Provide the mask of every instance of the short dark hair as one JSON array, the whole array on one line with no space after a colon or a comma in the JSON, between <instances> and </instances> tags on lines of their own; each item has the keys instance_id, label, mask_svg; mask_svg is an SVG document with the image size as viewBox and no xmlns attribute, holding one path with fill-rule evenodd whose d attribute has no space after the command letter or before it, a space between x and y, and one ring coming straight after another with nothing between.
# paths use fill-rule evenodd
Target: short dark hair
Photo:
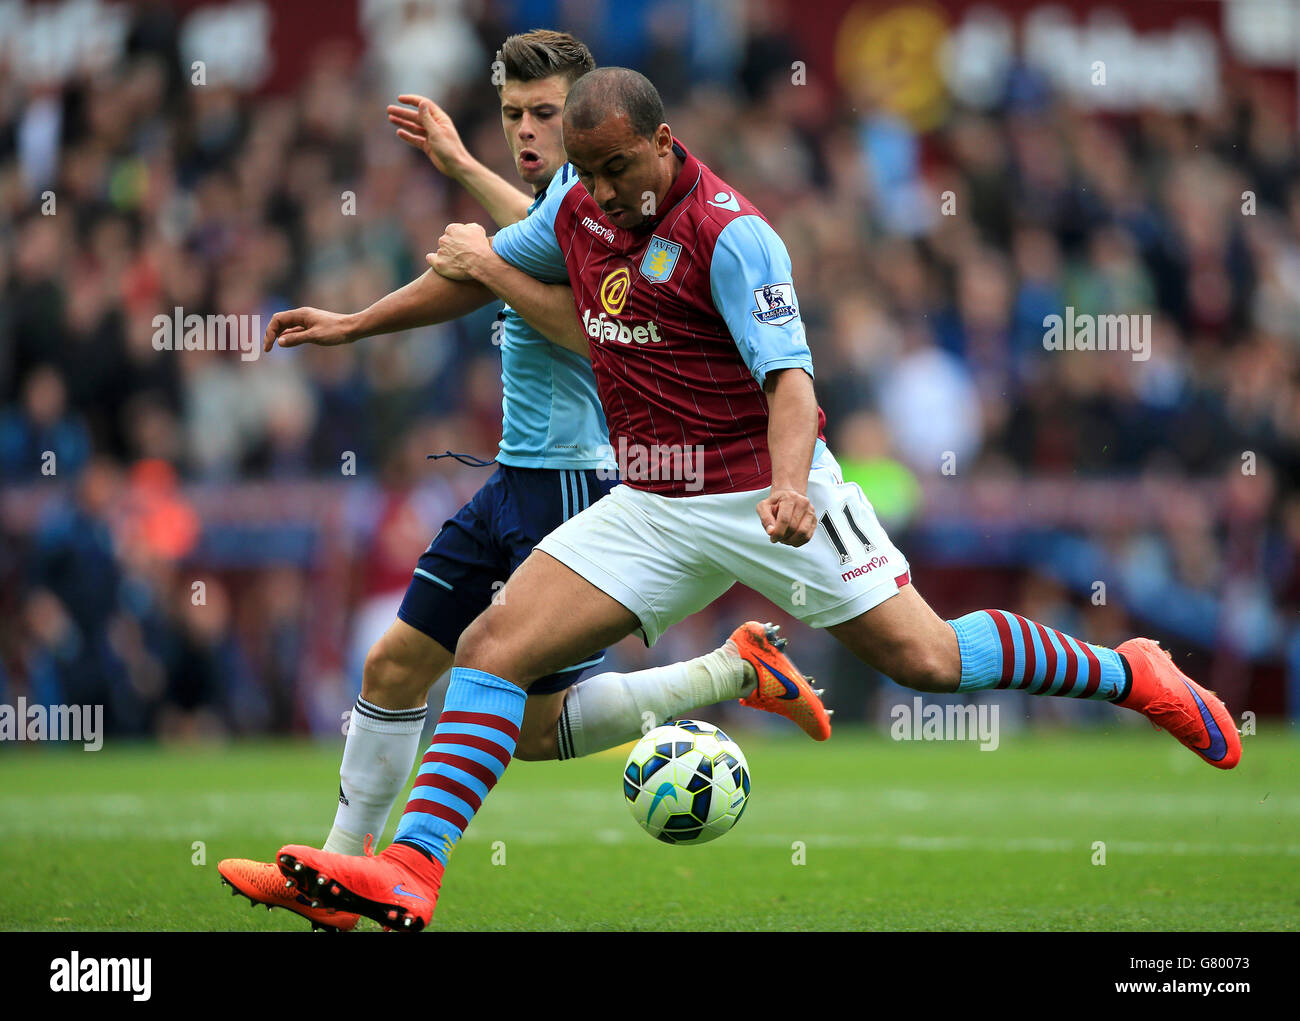
<instances>
[{"instance_id":1,"label":"short dark hair","mask_svg":"<svg viewBox=\"0 0 1300 1021\"><path fill-rule=\"evenodd\" d=\"M528 32L510 36L505 40L496 57L504 65L504 79L527 82L558 75L564 75L571 85L584 75L596 68L596 63L587 46L571 34L547 29L535 29Z\"/></svg>"},{"instance_id":2,"label":"short dark hair","mask_svg":"<svg viewBox=\"0 0 1300 1021\"><path fill-rule=\"evenodd\" d=\"M656 88L643 74L625 67L608 67L592 71L575 84L567 96L564 114L567 122L580 131L590 130L608 118L626 114L637 137L651 138L666 118L662 100Z\"/></svg>"}]
</instances>

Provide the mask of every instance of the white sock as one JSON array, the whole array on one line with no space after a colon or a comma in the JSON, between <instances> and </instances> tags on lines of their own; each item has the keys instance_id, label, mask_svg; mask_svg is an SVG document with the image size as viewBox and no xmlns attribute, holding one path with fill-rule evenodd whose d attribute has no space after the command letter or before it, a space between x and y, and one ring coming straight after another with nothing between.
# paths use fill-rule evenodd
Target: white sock
<instances>
[{"instance_id":1,"label":"white sock","mask_svg":"<svg viewBox=\"0 0 1300 1021\"><path fill-rule=\"evenodd\" d=\"M408 778L415 758L420 749L420 737L428 706L415 709L387 710L359 697L350 717L340 771L339 803L334 824L323 846L324 851L361 856L366 834L373 834L377 845L393 806Z\"/></svg>"},{"instance_id":2,"label":"white sock","mask_svg":"<svg viewBox=\"0 0 1300 1021\"><path fill-rule=\"evenodd\" d=\"M557 735L558 758L565 759L591 754L636 739L645 732L699 707L738 698L751 692L758 681L753 667L742 659L730 639L720 649L692 660L626 674L604 673L584 680L569 689L560 716Z\"/></svg>"}]
</instances>

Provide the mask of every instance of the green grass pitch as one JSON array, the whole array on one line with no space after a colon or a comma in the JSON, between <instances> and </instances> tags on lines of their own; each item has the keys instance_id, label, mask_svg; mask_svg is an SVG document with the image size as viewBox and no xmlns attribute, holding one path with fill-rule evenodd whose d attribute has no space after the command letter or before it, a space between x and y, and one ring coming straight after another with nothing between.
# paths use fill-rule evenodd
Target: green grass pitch
<instances>
[{"instance_id":1,"label":"green grass pitch","mask_svg":"<svg viewBox=\"0 0 1300 1021\"><path fill-rule=\"evenodd\" d=\"M737 830L706 846L673 847L651 840L636 827L620 795L624 749L570 763L514 763L452 856L433 930L719 929L1293 930L1300 915L1300 748L1293 733L1277 730L1245 738L1243 763L1230 774L1211 769L1165 735L1142 729L1021 734L987 754L966 743L895 743L879 735L841 727L829 745L732 731L749 758L754 793ZM287 912L255 910L220 886L215 864L225 856L270 858L286 842L319 843L332 822L340 746L278 743L189 750L142 746L98 751L8 747L0 762L0 930L307 930L306 922Z\"/></svg>"}]
</instances>

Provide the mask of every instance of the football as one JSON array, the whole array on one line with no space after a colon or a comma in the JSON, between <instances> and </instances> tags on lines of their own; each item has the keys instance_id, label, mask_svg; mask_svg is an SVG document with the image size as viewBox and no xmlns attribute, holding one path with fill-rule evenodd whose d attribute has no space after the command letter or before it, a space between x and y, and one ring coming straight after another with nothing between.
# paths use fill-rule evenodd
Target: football
<instances>
[{"instance_id":1,"label":"football","mask_svg":"<svg viewBox=\"0 0 1300 1021\"><path fill-rule=\"evenodd\" d=\"M630 752L623 778L623 794L636 821L649 835L670 844L702 844L725 834L737 823L745 809L751 785L747 763L740 747L722 731L710 723L680 719L649 731Z\"/></svg>"}]
</instances>

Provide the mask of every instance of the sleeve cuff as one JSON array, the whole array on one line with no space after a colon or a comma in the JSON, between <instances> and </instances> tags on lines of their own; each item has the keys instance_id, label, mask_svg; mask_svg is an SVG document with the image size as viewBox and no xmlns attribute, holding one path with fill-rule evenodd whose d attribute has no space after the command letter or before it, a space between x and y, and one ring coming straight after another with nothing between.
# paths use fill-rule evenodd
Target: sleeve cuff
<instances>
[{"instance_id":1,"label":"sleeve cuff","mask_svg":"<svg viewBox=\"0 0 1300 1021\"><path fill-rule=\"evenodd\" d=\"M788 368L803 368L811 378L816 379L811 359L806 356L788 356L768 360L757 365L752 368L753 374L761 386L765 383L766 375L773 371Z\"/></svg>"}]
</instances>

